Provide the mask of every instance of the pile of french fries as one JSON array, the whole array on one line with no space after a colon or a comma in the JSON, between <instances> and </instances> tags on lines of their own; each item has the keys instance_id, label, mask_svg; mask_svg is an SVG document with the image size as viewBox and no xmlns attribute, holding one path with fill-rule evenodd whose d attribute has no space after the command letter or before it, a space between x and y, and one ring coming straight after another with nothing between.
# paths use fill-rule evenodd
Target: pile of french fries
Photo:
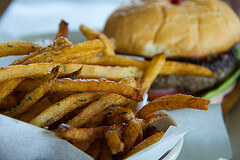
<instances>
[{"instance_id":1,"label":"pile of french fries","mask_svg":"<svg viewBox=\"0 0 240 160\"><path fill-rule=\"evenodd\" d=\"M0 68L0 109L0 113L52 131L59 137L67 140L74 145L91 156L95 159L119 159L126 158L160 140L164 133L151 125L151 123L168 116L164 114L155 114L161 110L166 110L186 108L190 108L202 110L207 110L207 106L211 101L204 99L182 94L170 95L158 98L144 106L138 111L136 111L137 104L143 100L143 95L150 86L158 74L162 74L166 75L173 74L205 76L212 76L212 72L207 68L201 66L190 64L171 61L167 61L164 54L157 55L150 61L145 61L123 56L117 56L114 51L114 41L107 38L104 34L81 25L80 29L90 41L77 44L72 44L67 38L68 23L61 21L59 31L54 42L47 46L26 42L13 42L0 44L0 56L17 55L27 55L15 61L5 68Z\"/></svg>"}]
</instances>

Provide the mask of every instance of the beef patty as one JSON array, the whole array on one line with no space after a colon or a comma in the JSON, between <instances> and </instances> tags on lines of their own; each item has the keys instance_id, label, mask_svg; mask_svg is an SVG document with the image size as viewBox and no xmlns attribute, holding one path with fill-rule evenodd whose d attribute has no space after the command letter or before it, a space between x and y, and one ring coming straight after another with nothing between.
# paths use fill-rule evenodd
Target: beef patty
<instances>
[{"instance_id":1,"label":"beef patty","mask_svg":"<svg viewBox=\"0 0 240 160\"><path fill-rule=\"evenodd\" d=\"M180 58L168 59L182 62L186 62L201 65L207 67L212 71L214 76L212 77L187 76L179 75L160 75L157 77L152 85L152 88L157 89L175 88L176 89L180 91L189 91L193 93L195 93L212 87L219 83L223 82L231 73L234 69L237 60L232 50L229 50L229 51L222 53L218 55L210 56L203 58L194 58L186 59Z\"/></svg>"}]
</instances>

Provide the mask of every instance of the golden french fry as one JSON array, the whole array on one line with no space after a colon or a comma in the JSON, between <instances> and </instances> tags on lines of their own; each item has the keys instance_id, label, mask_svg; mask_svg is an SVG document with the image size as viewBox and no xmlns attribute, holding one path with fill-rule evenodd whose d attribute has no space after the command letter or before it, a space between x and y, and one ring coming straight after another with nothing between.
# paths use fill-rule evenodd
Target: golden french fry
<instances>
[{"instance_id":1,"label":"golden french fry","mask_svg":"<svg viewBox=\"0 0 240 160\"><path fill-rule=\"evenodd\" d=\"M62 19L59 25L59 29L55 39L57 39L61 37L67 37L68 35L68 23L63 20Z\"/></svg>"},{"instance_id":2,"label":"golden french fry","mask_svg":"<svg viewBox=\"0 0 240 160\"><path fill-rule=\"evenodd\" d=\"M73 141L73 145L79 149L85 152L86 152L93 142L94 141L91 140L87 141Z\"/></svg>"},{"instance_id":3,"label":"golden french fry","mask_svg":"<svg viewBox=\"0 0 240 160\"><path fill-rule=\"evenodd\" d=\"M9 110L3 114L13 117L14 117L18 115L22 114L25 112L33 105L42 97L43 97L46 92L48 91L58 74L59 66L58 66L54 68L53 68L51 72L47 76L43 78L36 88L32 91L25 95L24 99L21 101L19 106L17 106L11 110Z\"/></svg>"},{"instance_id":4,"label":"golden french fry","mask_svg":"<svg viewBox=\"0 0 240 160\"><path fill-rule=\"evenodd\" d=\"M0 85L1 88L0 93L0 98L1 96L0 101L1 102L15 89L23 80L23 78L19 78L21 79L14 79L6 81L1 82Z\"/></svg>"},{"instance_id":5,"label":"golden french fry","mask_svg":"<svg viewBox=\"0 0 240 160\"><path fill-rule=\"evenodd\" d=\"M83 141L94 140L104 138L105 133L109 127L110 126L103 126L92 128L75 128L65 124L60 124L58 128L55 133L56 135L63 138L63 137L69 140Z\"/></svg>"},{"instance_id":6,"label":"golden french fry","mask_svg":"<svg viewBox=\"0 0 240 160\"><path fill-rule=\"evenodd\" d=\"M11 95L8 96L1 101L0 104L0 110L2 110L6 109L11 108L17 105L17 98L15 96Z\"/></svg>"},{"instance_id":7,"label":"golden french fry","mask_svg":"<svg viewBox=\"0 0 240 160\"><path fill-rule=\"evenodd\" d=\"M18 119L23 121L28 122L32 119L39 114L50 105L53 103L49 100L49 97L46 97L42 99L34 105L27 111L21 115Z\"/></svg>"},{"instance_id":8,"label":"golden french fry","mask_svg":"<svg viewBox=\"0 0 240 160\"><path fill-rule=\"evenodd\" d=\"M48 126L52 124L56 121L63 117L66 113L70 112L77 108L81 107L94 101L99 97L99 94L95 93L77 93L72 95L71 95L68 97L58 102L57 102L50 106L42 112L37 116L30 121L31 124L42 127Z\"/></svg>"},{"instance_id":9,"label":"golden french fry","mask_svg":"<svg viewBox=\"0 0 240 160\"><path fill-rule=\"evenodd\" d=\"M148 61L139 60L131 57L121 56L120 56L100 55L98 56L94 56L90 58L88 57L83 57L79 59L73 59L70 61L71 63L95 65L112 66L134 66L144 70L145 69L147 68L150 62ZM159 72L160 75L189 75L207 77L211 77L214 75L213 74L209 68L199 65L188 63L172 61L166 61L162 68Z\"/></svg>"},{"instance_id":10,"label":"golden french fry","mask_svg":"<svg viewBox=\"0 0 240 160\"><path fill-rule=\"evenodd\" d=\"M106 78L110 80L119 80L123 78L133 77L136 78L140 78L142 75L142 71L135 67L116 67L94 66L88 65L74 64L70 64L40 63L34 63L36 64L23 65L19 65L9 66L5 68L0 68L0 81L3 81L11 79L19 78L40 77L41 77L47 74L51 69L52 68L56 66L61 66L60 70L59 71L60 76L65 76L78 70L82 67L83 67L80 74L75 77L76 78Z\"/></svg>"},{"instance_id":11,"label":"golden french fry","mask_svg":"<svg viewBox=\"0 0 240 160\"><path fill-rule=\"evenodd\" d=\"M29 42L9 42L7 43L0 43L0 57L2 57L12 55L25 55L35 51L42 48L42 46L41 45Z\"/></svg>"},{"instance_id":12,"label":"golden french fry","mask_svg":"<svg viewBox=\"0 0 240 160\"><path fill-rule=\"evenodd\" d=\"M68 120L67 124L72 126L75 127L80 127L84 125L87 122L95 115L103 110L114 103L116 100L121 98L121 95L116 94L112 93L108 93L110 94L106 94L101 97L100 98L100 99L92 103L85 108L84 108L82 112L69 121Z\"/></svg>"},{"instance_id":13,"label":"golden french fry","mask_svg":"<svg viewBox=\"0 0 240 160\"><path fill-rule=\"evenodd\" d=\"M107 117L105 118L105 122L109 125L111 125L123 123L129 123L127 122L135 118L135 116L132 110L133 109L127 108L122 108L120 107L115 109L110 113L109 113Z\"/></svg>"},{"instance_id":14,"label":"golden french fry","mask_svg":"<svg viewBox=\"0 0 240 160\"><path fill-rule=\"evenodd\" d=\"M84 25L82 25L81 24L80 29L86 37L90 40L97 39L98 37L100 41L103 42L103 43L106 47L107 48L103 50L103 55L115 55L114 48L114 46L112 42L111 42L106 35L95 30L91 29Z\"/></svg>"},{"instance_id":15,"label":"golden french fry","mask_svg":"<svg viewBox=\"0 0 240 160\"><path fill-rule=\"evenodd\" d=\"M147 124L153 123L161 119L166 117L168 115L164 114L159 114L157 115L153 115L144 119L144 125L149 125Z\"/></svg>"},{"instance_id":16,"label":"golden french fry","mask_svg":"<svg viewBox=\"0 0 240 160\"><path fill-rule=\"evenodd\" d=\"M122 141L124 144L124 149L123 153L125 154L129 152L129 150L131 150L133 148L137 138L140 133L142 129L142 122L138 120L134 119L132 120L130 120L126 127L124 129L122 137Z\"/></svg>"},{"instance_id":17,"label":"golden french fry","mask_svg":"<svg viewBox=\"0 0 240 160\"><path fill-rule=\"evenodd\" d=\"M119 135L118 135L116 126L113 126L109 127L105 134L105 138L106 138L109 149L110 149L112 154L116 154L120 152L123 152L124 144L120 139Z\"/></svg>"},{"instance_id":18,"label":"golden french fry","mask_svg":"<svg viewBox=\"0 0 240 160\"><path fill-rule=\"evenodd\" d=\"M110 150L108 146L107 145L106 141L102 141L101 146L100 155L99 156L99 160L113 160L113 158Z\"/></svg>"},{"instance_id":19,"label":"golden french fry","mask_svg":"<svg viewBox=\"0 0 240 160\"><path fill-rule=\"evenodd\" d=\"M95 30L91 29L84 25L80 25L80 29L82 32L87 38L87 39L92 40L97 39L100 33L101 32L99 32Z\"/></svg>"},{"instance_id":20,"label":"golden french fry","mask_svg":"<svg viewBox=\"0 0 240 160\"><path fill-rule=\"evenodd\" d=\"M164 132L158 132L156 133L143 141L132 149L132 150L129 151L127 155L124 156L124 158L126 158L140 151L153 144L161 140L161 139L164 134Z\"/></svg>"},{"instance_id":21,"label":"golden french fry","mask_svg":"<svg viewBox=\"0 0 240 160\"><path fill-rule=\"evenodd\" d=\"M99 125L103 123L102 122L107 114L111 111L107 109L106 109L97 114L88 121L84 126L88 128L90 127L94 127Z\"/></svg>"},{"instance_id":22,"label":"golden french fry","mask_svg":"<svg viewBox=\"0 0 240 160\"><path fill-rule=\"evenodd\" d=\"M132 99L136 101L140 101L142 100L142 96L140 90L137 89L128 85L111 81L101 80L81 80L75 79L77 80L65 79L57 79L53 85L51 87L50 91L53 92L99 92L114 93L119 94L130 99ZM18 88L15 89L18 91L28 91L35 87L38 82L39 81L27 80L20 84ZM118 101L117 99L114 103L116 104L127 103L127 100L124 98Z\"/></svg>"},{"instance_id":23,"label":"golden french fry","mask_svg":"<svg viewBox=\"0 0 240 160\"><path fill-rule=\"evenodd\" d=\"M202 110L206 110L208 109L207 106L210 102L210 100L202 98L196 97L191 96L191 95L176 94L174 95L169 95L160 97L154 100L143 107L138 113L138 117L145 119L151 116L156 112L160 110L167 110L176 109L189 108Z\"/></svg>"},{"instance_id":24,"label":"golden french fry","mask_svg":"<svg viewBox=\"0 0 240 160\"><path fill-rule=\"evenodd\" d=\"M99 54L105 47L100 40L93 40L91 41L87 41L82 43L66 46L58 50L54 50L49 52L44 52L36 56L25 61L26 64L35 63L45 62L50 63L50 62L57 63L69 63L70 59L77 58L79 58L87 56L91 56Z\"/></svg>"},{"instance_id":25,"label":"golden french fry","mask_svg":"<svg viewBox=\"0 0 240 160\"><path fill-rule=\"evenodd\" d=\"M18 119L23 121L28 122L38 115L44 110L52 104L70 95L72 93L68 93L66 94L56 94L49 96L48 96L44 98L39 101L34 105L27 111L21 115Z\"/></svg>"},{"instance_id":26,"label":"golden french fry","mask_svg":"<svg viewBox=\"0 0 240 160\"><path fill-rule=\"evenodd\" d=\"M42 53L47 52L54 50L58 50L65 46L73 44L66 38L62 37L57 39L52 43L52 44L46 47L40 49L26 56L14 61L14 62L10 64L12 65L25 64L29 64L25 62L27 61L27 60L36 56Z\"/></svg>"},{"instance_id":27,"label":"golden french fry","mask_svg":"<svg viewBox=\"0 0 240 160\"><path fill-rule=\"evenodd\" d=\"M100 153L100 142L102 141L98 140L95 140L91 145L86 152L88 155L89 155L95 160L97 159Z\"/></svg>"},{"instance_id":28,"label":"golden french fry","mask_svg":"<svg viewBox=\"0 0 240 160\"><path fill-rule=\"evenodd\" d=\"M159 73L161 69L164 64L166 59L164 55L163 54L159 54L159 55L154 56L147 68L145 72L143 77L143 81L141 89L143 93L149 88Z\"/></svg>"},{"instance_id":29,"label":"golden french fry","mask_svg":"<svg viewBox=\"0 0 240 160\"><path fill-rule=\"evenodd\" d=\"M111 42L105 34L100 33L99 36L99 40L104 43L106 47L107 48L103 50L103 55L115 55L114 49Z\"/></svg>"}]
</instances>

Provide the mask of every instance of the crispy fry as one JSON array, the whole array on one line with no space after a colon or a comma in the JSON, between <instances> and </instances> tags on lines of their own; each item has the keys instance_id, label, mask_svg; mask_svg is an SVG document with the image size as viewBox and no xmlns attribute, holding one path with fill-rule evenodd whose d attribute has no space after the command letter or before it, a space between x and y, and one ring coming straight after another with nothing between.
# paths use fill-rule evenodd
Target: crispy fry
<instances>
[{"instance_id":1,"label":"crispy fry","mask_svg":"<svg viewBox=\"0 0 240 160\"><path fill-rule=\"evenodd\" d=\"M64 137L69 140L83 141L94 140L104 138L105 133L109 127L110 126L103 126L92 128L75 128L65 124L61 124L56 131L56 135L60 137Z\"/></svg>"},{"instance_id":2,"label":"crispy fry","mask_svg":"<svg viewBox=\"0 0 240 160\"><path fill-rule=\"evenodd\" d=\"M55 94L51 96L48 96L44 98L39 101L32 107L27 111L21 115L21 117L17 118L23 121L28 122L38 115L44 110L52 104L71 94L72 93L68 93L66 94Z\"/></svg>"},{"instance_id":3,"label":"crispy fry","mask_svg":"<svg viewBox=\"0 0 240 160\"><path fill-rule=\"evenodd\" d=\"M142 96L140 91L137 89L128 85L123 84L111 81L101 80L80 80L62 79L58 79L52 86L50 90L52 92L70 92L68 91L77 92L99 92L116 93L133 100L140 101L142 100ZM28 91L32 89L39 82L31 80L28 80L20 84L18 88L15 89L18 91ZM127 103L125 98L124 98L120 101L116 100L114 103L116 104Z\"/></svg>"},{"instance_id":4,"label":"crispy fry","mask_svg":"<svg viewBox=\"0 0 240 160\"><path fill-rule=\"evenodd\" d=\"M127 155L124 156L124 158L126 158L140 151L153 144L161 140L161 139L164 134L164 132L158 132L148 138L146 139L142 142L136 146L131 150L129 151Z\"/></svg>"},{"instance_id":5,"label":"crispy fry","mask_svg":"<svg viewBox=\"0 0 240 160\"><path fill-rule=\"evenodd\" d=\"M162 54L154 56L147 68L145 72L143 77L143 81L141 89L144 94L145 90L149 88L159 73L161 69L165 62L165 56Z\"/></svg>"},{"instance_id":6,"label":"crispy fry","mask_svg":"<svg viewBox=\"0 0 240 160\"><path fill-rule=\"evenodd\" d=\"M99 33L99 40L105 44L106 48L106 49L103 50L103 55L115 55L114 48L114 47L111 42L105 34L101 33L100 35Z\"/></svg>"},{"instance_id":7,"label":"crispy fry","mask_svg":"<svg viewBox=\"0 0 240 160\"><path fill-rule=\"evenodd\" d=\"M125 128L123 132L122 141L124 144L124 149L123 153L125 154L134 147L135 142L137 138L141 131L142 127L142 123L135 119L132 120L131 119Z\"/></svg>"},{"instance_id":8,"label":"crispy fry","mask_svg":"<svg viewBox=\"0 0 240 160\"><path fill-rule=\"evenodd\" d=\"M21 101L19 106L17 106L11 110L8 111L3 114L13 117L14 117L21 114L25 112L34 104L42 97L43 97L46 92L48 91L58 74L59 67L57 66L58 67L53 68L51 72L45 77L42 80L36 88L32 91L25 95L24 99Z\"/></svg>"},{"instance_id":9,"label":"crispy fry","mask_svg":"<svg viewBox=\"0 0 240 160\"><path fill-rule=\"evenodd\" d=\"M12 55L25 55L35 51L42 48L42 46L41 45L29 42L9 42L7 43L0 43L0 57L2 57Z\"/></svg>"},{"instance_id":10,"label":"crispy fry","mask_svg":"<svg viewBox=\"0 0 240 160\"><path fill-rule=\"evenodd\" d=\"M87 38L87 39L92 40L97 39L100 33L101 32L99 32L95 30L91 29L84 25L80 25L80 29L82 32Z\"/></svg>"},{"instance_id":11,"label":"crispy fry","mask_svg":"<svg viewBox=\"0 0 240 160\"><path fill-rule=\"evenodd\" d=\"M26 64L42 62L64 63L68 63L70 60L71 59L76 58L80 58L86 56L91 56L99 54L105 47L102 43L101 41L97 40L91 40L93 41L89 41L73 45L65 46L62 48L58 50L54 50L49 52L44 52L34 57L29 59L25 62Z\"/></svg>"},{"instance_id":12,"label":"crispy fry","mask_svg":"<svg viewBox=\"0 0 240 160\"><path fill-rule=\"evenodd\" d=\"M111 111L108 109L106 109L97 114L88 121L84 126L87 127L94 127L100 125L107 114L108 113Z\"/></svg>"},{"instance_id":13,"label":"crispy fry","mask_svg":"<svg viewBox=\"0 0 240 160\"><path fill-rule=\"evenodd\" d=\"M91 156L94 160L98 160L97 159L100 153L100 142L102 141L99 140L95 140L97 141L94 141L88 149L86 153Z\"/></svg>"},{"instance_id":14,"label":"crispy fry","mask_svg":"<svg viewBox=\"0 0 240 160\"><path fill-rule=\"evenodd\" d=\"M113 126L109 127L105 134L105 137L107 141L108 146L112 153L112 154L116 154L123 151L124 145L122 141L121 141L119 136L117 132L116 126Z\"/></svg>"},{"instance_id":15,"label":"crispy fry","mask_svg":"<svg viewBox=\"0 0 240 160\"><path fill-rule=\"evenodd\" d=\"M98 55L100 56L94 56L90 58L88 57L83 57L79 59L73 59L69 62L74 63L76 63L94 65L113 66L134 66L144 70L145 69L146 69L150 62L148 61L139 60L131 57L121 56L120 56ZM159 74L164 75L189 75L207 77L211 77L214 75L213 74L209 68L199 65L188 63L172 61L166 61L159 73Z\"/></svg>"},{"instance_id":16,"label":"crispy fry","mask_svg":"<svg viewBox=\"0 0 240 160\"><path fill-rule=\"evenodd\" d=\"M50 106L42 112L37 116L30 121L31 124L42 127L51 125L53 123L58 120L62 117L67 113L72 111L77 108L81 107L94 101L99 97L99 94L95 93L76 93L78 94L74 94L58 102L57 102Z\"/></svg>"},{"instance_id":17,"label":"crispy fry","mask_svg":"<svg viewBox=\"0 0 240 160\"><path fill-rule=\"evenodd\" d=\"M110 94L106 94L101 97L100 98L100 99L92 103L88 106L79 114L69 121L67 124L72 126L75 127L80 127L90 120L93 116L100 112L109 106L113 104L114 101L121 98L121 96L113 93L108 93Z\"/></svg>"},{"instance_id":18,"label":"crispy fry","mask_svg":"<svg viewBox=\"0 0 240 160\"><path fill-rule=\"evenodd\" d=\"M0 110L4 109L11 108L17 105L17 98L15 96L11 95L8 96L0 102Z\"/></svg>"},{"instance_id":19,"label":"crispy fry","mask_svg":"<svg viewBox=\"0 0 240 160\"><path fill-rule=\"evenodd\" d=\"M142 142L143 140L143 130L142 128L135 142L134 146L135 146Z\"/></svg>"},{"instance_id":20,"label":"crispy fry","mask_svg":"<svg viewBox=\"0 0 240 160\"><path fill-rule=\"evenodd\" d=\"M135 118L135 114L134 116L132 109L126 108L122 108L120 107L115 109L110 113L109 113L107 117L105 119L106 124L111 125L123 123L126 123L131 120Z\"/></svg>"},{"instance_id":21,"label":"crispy fry","mask_svg":"<svg viewBox=\"0 0 240 160\"><path fill-rule=\"evenodd\" d=\"M156 115L153 115L149 117L144 119L144 125L149 125L147 124L153 123L161 119L166 117L168 115L164 114L160 114Z\"/></svg>"},{"instance_id":22,"label":"crispy fry","mask_svg":"<svg viewBox=\"0 0 240 160\"><path fill-rule=\"evenodd\" d=\"M25 62L27 61L27 60L36 56L42 53L47 52L54 50L58 50L65 46L73 44L69 41L67 40L69 39L65 38L61 37L61 38L56 39L52 44L48 46L38 50L26 56L14 61L14 62L10 64L12 65L25 64L29 64Z\"/></svg>"},{"instance_id":23,"label":"crispy fry","mask_svg":"<svg viewBox=\"0 0 240 160\"><path fill-rule=\"evenodd\" d=\"M42 99L38 102L32 107L27 111L21 115L18 119L23 121L28 122L32 119L39 114L50 105L53 103L49 100L49 97L46 97Z\"/></svg>"},{"instance_id":24,"label":"crispy fry","mask_svg":"<svg viewBox=\"0 0 240 160\"><path fill-rule=\"evenodd\" d=\"M3 81L16 78L40 77L41 77L47 74L53 67L57 66L61 66L60 70L59 71L60 76L65 76L78 70L83 66L83 67L80 74L76 77L74 78L106 78L112 80L119 80L123 78L133 77L136 78L140 78L142 75L142 71L134 67L116 67L94 66L88 65L74 64L70 64L40 63L34 63L36 64L22 65L16 65L3 68L0 69L0 81Z\"/></svg>"},{"instance_id":25,"label":"crispy fry","mask_svg":"<svg viewBox=\"0 0 240 160\"><path fill-rule=\"evenodd\" d=\"M106 141L102 141L101 146L100 155L99 156L99 160L113 160L113 158L110 150L108 146L107 145Z\"/></svg>"},{"instance_id":26,"label":"crispy fry","mask_svg":"<svg viewBox=\"0 0 240 160\"><path fill-rule=\"evenodd\" d=\"M160 110L167 110L176 109L189 108L202 110L206 110L208 109L207 106L210 102L209 100L203 98L195 97L194 97L190 95L176 94L174 95L169 95L157 98L143 107L138 113L138 117L145 119L151 116L156 112Z\"/></svg>"},{"instance_id":27,"label":"crispy fry","mask_svg":"<svg viewBox=\"0 0 240 160\"><path fill-rule=\"evenodd\" d=\"M21 78L19 79L14 79L7 81L1 82L0 85L1 89L0 91L0 95L1 99L0 97L0 102L3 101L15 88L24 80Z\"/></svg>"},{"instance_id":28,"label":"crispy fry","mask_svg":"<svg viewBox=\"0 0 240 160\"><path fill-rule=\"evenodd\" d=\"M68 37L68 23L63 20L62 19L59 25L59 29L55 39L57 39L61 37Z\"/></svg>"},{"instance_id":29,"label":"crispy fry","mask_svg":"<svg viewBox=\"0 0 240 160\"><path fill-rule=\"evenodd\" d=\"M91 29L84 25L82 25L81 24L80 29L86 37L90 40L97 39L98 37L100 41L103 42L103 43L106 47L107 48L103 50L103 55L115 55L114 49L114 45L108 38L106 35L95 30Z\"/></svg>"},{"instance_id":30,"label":"crispy fry","mask_svg":"<svg viewBox=\"0 0 240 160\"><path fill-rule=\"evenodd\" d=\"M86 152L91 145L93 141L91 140L87 141L73 141L73 145L75 146L79 149L85 152Z\"/></svg>"}]
</instances>

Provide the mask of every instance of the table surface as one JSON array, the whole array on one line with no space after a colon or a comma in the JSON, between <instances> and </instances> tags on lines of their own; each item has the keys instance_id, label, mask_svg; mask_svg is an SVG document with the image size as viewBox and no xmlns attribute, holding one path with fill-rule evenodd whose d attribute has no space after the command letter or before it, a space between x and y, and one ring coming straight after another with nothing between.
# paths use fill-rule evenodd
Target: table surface
<instances>
[{"instance_id":1,"label":"table surface","mask_svg":"<svg viewBox=\"0 0 240 160\"><path fill-rule=\"evenodd\" d=\"M75 37L79 35L74 34L79 31L78 30L80 24L85 24L88 26L99 29L103 28L105 22L107 18L124 0L121 1L117 0L102 0L101 2L96 0L85 1L81 0L78 1L74 0L68 1L64 0L56 1L55 0L51 1L44 0L40 1L17 0L12 2L1 18L0 21L0 42L14 41L27 40L32 40L33 37L39 37L39 39L50 38L54 37L58 27L60 20L63 19L69 22L69 27L72 32L69 37ZM233 159L239 159L240 155L240 126L238 123L240 120L240 99L235 107L224 117L225 121L228 131L232 146L233 155ZM182 157L181 155L186 155L184 148L182 153L179 154L181 158L188 158L186 157Z\"/></svg>"}]
</instances>

